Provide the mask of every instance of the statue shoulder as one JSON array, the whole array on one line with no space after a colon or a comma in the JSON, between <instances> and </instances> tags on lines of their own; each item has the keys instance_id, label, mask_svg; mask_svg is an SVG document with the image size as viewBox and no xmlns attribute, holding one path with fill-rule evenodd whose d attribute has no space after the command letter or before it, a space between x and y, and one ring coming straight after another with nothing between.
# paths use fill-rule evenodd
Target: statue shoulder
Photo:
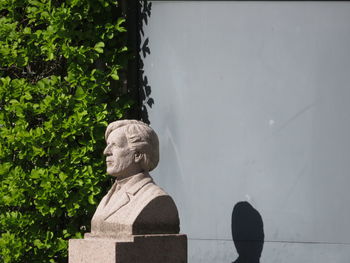
<instances>
[{"instance_id":1,"label":"statue shoulder","mask_svg":"<svg viewBox=\"0 0 350 263\"><path fill-rule=\"evenodd\" d=\"M145 204L142 210L138 215L133 225L133 234L155 234L170 233L174 234L179 233L179 217L177 208L173 199L161 188L157 185L153 183L148 183L150 184L145 185L140 193L141 194L145 194L147 197L147 202L143 203Z\"/></svg>"},{"instance_id":2,"label":"statue shoulder","mask_svg":"<svg viewBox=\"0 0 350 263\"><path fill-rule=\"evenodd\" d=\"M153 197L160 196L164 196L168 195L164 190L152 181L143 186L143 187L140 192L141 193L145 195L149 195Z\"/></svg>"}]
</instances>

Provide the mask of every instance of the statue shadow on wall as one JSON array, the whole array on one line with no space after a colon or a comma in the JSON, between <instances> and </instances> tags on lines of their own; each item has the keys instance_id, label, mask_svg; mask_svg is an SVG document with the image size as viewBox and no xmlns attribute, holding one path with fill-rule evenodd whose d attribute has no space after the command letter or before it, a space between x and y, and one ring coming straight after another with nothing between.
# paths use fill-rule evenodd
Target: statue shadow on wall
<instances>
[{"instance_id":1,"label":"statue shadow on wall","mask_svg":"<svg viewBox=\"0 0 350 263\"><path fill-rule=\"evenodd\" d=\"M154 99L151 96L151 87L149 84L147 76L145 74L144 68L144 64L143 60L151 53L149 46L149 38L145 36L144 29L148 24L148 19L150 18L151 14L152 3L145 0L139 2L140 13L139 20L138 30L139 34L138 33L139 49L139 61L138 65L139 71L138 69L139 89L140 91L139 96L141 108L141 120L149 125L150 123L148 111L148 107L151 109L154 103Z\"/></svg>"},{"instance_id":2,"label":"statue shadow on wall","mask_svg":"<svg viewBox=\"0 0 350 263\"><path fill-rule=\"evenodd\" d=\"M259 212L248 202L238 202L233 209L231 221L231 226L233 241L239 256L233 263L259 263L263 248L264 240L263 220Z\"/></svg>"}]
</instances>

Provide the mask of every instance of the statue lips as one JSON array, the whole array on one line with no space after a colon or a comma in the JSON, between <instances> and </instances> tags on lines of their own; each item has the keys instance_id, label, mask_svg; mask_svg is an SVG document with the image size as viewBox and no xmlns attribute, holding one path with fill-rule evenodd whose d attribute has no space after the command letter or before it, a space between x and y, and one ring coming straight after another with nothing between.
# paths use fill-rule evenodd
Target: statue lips
<instances>
[{"instance_id":1,"label":"statue lips","mask_svg":"<svg viewBox=\"0 0 350 263\"><path fill-rule=\"evenodd\" d=\"M106 161L107 166L108 165L112 165L113 163L113 161L107 158Z\"/></svg>"}]
</instances>

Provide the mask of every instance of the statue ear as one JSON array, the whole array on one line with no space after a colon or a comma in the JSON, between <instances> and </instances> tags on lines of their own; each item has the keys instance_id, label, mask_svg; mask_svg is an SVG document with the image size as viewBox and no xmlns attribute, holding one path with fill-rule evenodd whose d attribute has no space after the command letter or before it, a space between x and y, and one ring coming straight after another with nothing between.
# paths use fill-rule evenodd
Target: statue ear
<instances>
[{"instance_id":1,"label":"statue ear","mask_svg":"<svg viewBox=\"0 0 350 263\"><path fill-rule=\"evenodd\" d=\"M135 152L134 157L135 164L136 163L140 163L143 159L143 154L139 152Z\"/></svg>"}]
</instances>

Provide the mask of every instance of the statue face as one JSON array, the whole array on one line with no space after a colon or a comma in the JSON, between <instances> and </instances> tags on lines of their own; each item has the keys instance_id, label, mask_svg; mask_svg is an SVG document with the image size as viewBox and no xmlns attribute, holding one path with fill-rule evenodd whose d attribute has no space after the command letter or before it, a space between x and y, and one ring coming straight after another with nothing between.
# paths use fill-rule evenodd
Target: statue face
<instances>
[{"instance_id":1,"label":"statue face","mask_svg":"<svg viewBox=\"0 0 350 263\"><path fill-rule=\"evenodd\" d=\"M109 135L107 141L107 145L103 153L108 157L106 157L107 169L107 173L113 176L121 178L130 176L138 172L138 165L135 161L134 153L129 149L127 139L123 130L124 129L116 129Z\"/></svg>"}]
</instances>

